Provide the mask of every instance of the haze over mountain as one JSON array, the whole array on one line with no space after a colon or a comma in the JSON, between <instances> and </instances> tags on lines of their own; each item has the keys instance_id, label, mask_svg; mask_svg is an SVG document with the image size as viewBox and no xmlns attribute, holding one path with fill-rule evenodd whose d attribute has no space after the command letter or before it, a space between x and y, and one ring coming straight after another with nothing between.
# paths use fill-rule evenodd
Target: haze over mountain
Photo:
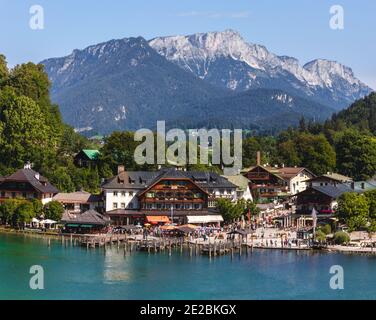
<instances>
[{"instance_id":1,"label":"haze over mountain","mask_svg":"<svg viewBox=\"0 0 376 320\"><path fill-rule=\"evenodd\" d=\"M64 120L80 131L107 133L117 130L133 130L146 127L154 129L157 120L166 120L168 127L238 127L260 131L281 129L296 124L301 116L320 121L326 119L336 110L342 109L355 100L369 93L371 89L355 78L350 68L325 60L316 60L302 67L295 58L277 56L267 51L265 47L246 43L237 32L228 30L223 32L160 38L147 41L141 37L108 41L82 50L74 50L69 56L42 61L52 83L52 100L59 104Z\"/></svg>"}]
</instances>

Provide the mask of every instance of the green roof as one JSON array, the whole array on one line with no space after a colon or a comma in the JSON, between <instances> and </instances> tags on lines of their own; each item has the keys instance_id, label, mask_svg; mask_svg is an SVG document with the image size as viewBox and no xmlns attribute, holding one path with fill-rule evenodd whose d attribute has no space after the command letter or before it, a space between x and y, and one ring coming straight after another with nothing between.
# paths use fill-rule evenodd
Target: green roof
<instances>
[{"instance_id":1,"label":"green roof","mask_svg":"<svg viewBox=\"0 0 376 320\"><path fill-rule=\"evenodd\" d=\"M82 150L85 155L91 160L97 160L100 153L98 150L91 150L86 149Z\"/></svg>"}]
</instances>

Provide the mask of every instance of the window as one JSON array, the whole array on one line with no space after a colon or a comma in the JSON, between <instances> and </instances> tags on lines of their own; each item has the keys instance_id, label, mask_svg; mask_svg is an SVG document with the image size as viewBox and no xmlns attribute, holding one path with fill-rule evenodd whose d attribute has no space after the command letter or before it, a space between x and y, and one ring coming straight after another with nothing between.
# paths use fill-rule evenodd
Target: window
<instances>
[{"instance_id":1,"label":"window","mask_svg":"<svg viewBox=\"0 0 376 320\"><path fill-rule=\"evenodd\" d=\"M121 209L125 209L126 207L125 203L121 203Z\"/></svg>"},{"instance_id":2,"label":"window","mask_svg":"<svg viewBox=\"0 0 376 320\"><path fill-rule=\"evenodd\" d=\"M112 195L117 197L118 195L118 191L114 191L113 193L114 194Z\"/></svg>"},{"instance_id":3,"label":"window","mask_svg":"<svg viewBox=\"0 0 376 320\"><path fill-rule=\"evenodd\" d=\"M121 194L122 197L125 197L126 196L126 192L122 191Z\"/></svg>"},{"instance_id":4,"label":"window","mask_svg":"<svg viewBox=\"0 0 376 320\"><path fill-rule=\"evenodd\" d=\"M118 207L118 203L113 203L113 209L117 209Z\"/></svg>"},{"instance_id":5,"label":"window","mask_svg":"<svg viewBox=\"0 0 376 320\"><path fill-rule=\"evenodd\" d=\"M129 203L128 206L129 209L133 209L134 208L133 203Z\"/></svg>"},{"instance_id":6,"label":"window","mask_svg":"<svg viewBox=\"0 0 376 320\"><path fill-rule=\"evenodd\" d=\"M14 192L11 193L12 198L15 198L16 197L16 193Z\"/></svg>"},{"instance_id":7,"label":"window","mask_svg":"<svg viewBox=\"0 0 376 320\"><path fill-rule=\"evenodd\" d=\"M129 194L130 197L133 197L134 193L133 191L130 191Z\"/></svg>"},{"instance_id":8,"label":"window","mask_svg":"<svg viewBox=\"0 0 376 320\"><path fill-rule=\"evenodd\" d=\"M23 192L22 195L23 198L26 198L27 196L26 192Z\"/></svg>"}]
</instances>

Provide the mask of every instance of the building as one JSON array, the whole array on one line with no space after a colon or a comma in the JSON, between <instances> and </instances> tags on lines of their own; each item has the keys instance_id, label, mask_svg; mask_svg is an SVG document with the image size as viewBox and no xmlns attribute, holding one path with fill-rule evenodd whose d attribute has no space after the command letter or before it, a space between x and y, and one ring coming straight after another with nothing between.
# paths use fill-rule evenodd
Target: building
<instances>
[{"instance_id":1,"label":"building","mask_svg":"<svg viewBox=\"0 0 376 320\"><path fill-rule=\"evenodd\" d=\"M251 200L249 201L253 201L253 199L251 191L250 186L249 187L250 182L247 178L240 174L237 175L226 176L222 176L232 183L237 186L236 193L236 200L242 199L246 201Z\"/></svg>"},{"instance_id":2,"label":"building","mask_svg":"<svg viewBox=\"0 0 376 320\"><path fill-rule=\"evenodd\" d=\"M313 209L316 209L318 221L323 221L330 222L330 220L335 220L334 216L333 216L338 206L338 200L341 195L348 192L356 192L347 184L336 184L338 185L311 186L296 196L296 208L295 217L298 226L302 227L306 226L308 220L311 225Z\"/></svg>"},{"instance_id":3,"label":"building","mask_svg":"<svg viewBox=\"0 0 376 320\"><path fill-rule=\"evenodd\" d=\"M333 173L329 172L328 173L320 176L314 177L308 180L307 182L310 187L321 186L335 186L339 184L351 184L353 181L353 179L349 177L337 173Z\"/></svg>"},{"instance_id":4,"label":"building","mask_svg":"<svg viewBox=\"0 0 376 320\"><path fill-rule=\"evenodd\" d=\"M308 169L300 167L276 167L257 165L248 169L247 169L244 175L250 182L250 188L254 198L259 198L260 202L275 200L287 199L289 196L294 195L305 190L308 185L307 181L315 176Z\"/></svg>"},{"instance_id":5,"label":"building","mask_svg":"<svg viewBox=\"0 0 376 320\"><path fill-rule=\"evenodd\" d=\"M52 201L53 197L59 192L57 188L52 185L48 180L37 172L31 169L31 164L26 164L23 169L21 169L10 175L1 179L0 180L0 201L4 201L5 199L9 199L20 198L30 200L35 199L39 199L44 204Z\"/></svg>"},{"instance_id":6,"label":"building","mask_svg":"<svg viewBox=\"0 0 376 320\"><path fill-rule=\"evenodd\" d=\"M66 233L87 234L94 233L106 233L111 222L109 218L102 215L94 210L89 210L83 213L75 215L67 212L65 212L61 221L64 226L63 232Z\"/></svg>"},{"instance_id":7,"label":"building","mask_svg":"<svg viewBox=\"0 0 376 320\"><path fill-rule=\"evenodd\" d=\"M61 203L67 211L74 213L81 213L90 210L102 211L103 207L103 198L99 195L94 195L84 191L77 191L79 192L67 193L59 193L54 196L53 200Z\"/></svg>"},{"instance_id":8,"label":"building","mask_svg":"<svg viewBox=\"0 0 376 320\"><path fill-rule=\"evenodd\" d=\"M84 168L92 167L96 166L100 153L98 150L94 150L84 149L75 155L74 160L74 164L78 167L86 167Z\"/></svg>"},{"instance_id":9,"label":"building","mask_svg":"<svg viewBox=\"0 0 376 320\"><path fill-rule=\"evenodd\" d=\"M183 223L189 221L189 216L202 216L219 215L214 211L215 203L218 198L223 198L236 199L236 191L237 187L226 179L215 173L209 172L198 172L182 171L174 169L165 169L153 172L138 171L140 172L125 171L123 166L119 166L117 175L107 181L101 186L105 202L105 213L119 224L127 224L139 222L150 219L147 217L155 216L160 217L161 222L165 222L167 217L174 222Z\"/></svg>"}]
</instances>

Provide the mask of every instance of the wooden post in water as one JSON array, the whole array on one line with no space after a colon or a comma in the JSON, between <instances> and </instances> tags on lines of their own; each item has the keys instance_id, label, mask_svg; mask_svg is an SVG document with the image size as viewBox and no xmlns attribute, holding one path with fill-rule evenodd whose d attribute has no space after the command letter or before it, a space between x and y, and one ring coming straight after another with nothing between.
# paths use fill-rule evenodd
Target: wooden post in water
<instances>
[{"instance_id":1,"label":"wooden post in water","mask_svg":"<svg viewBox=\"0 0 376 320\"><path fill-rule=\"evenodd\" d=\"M61 242L62 240L62 246L64 243L64 235L62 235Z\"/></svg>"},{"instance_id":2,"label":"wooden post in water","mask_svg":"<svg viewBox=\"0 0 376 320\"><path fill-rule=\"evenodd\" d=\"M73 236L74 235L70 234L70 246L72 246L73 242Z\"/></svg>"},{"instance_id":3,"label":"wooden post in water","mask_svg":"<svg viewBox=\"0 0 376 320\"><path fill-rule=\"evenodd\" d=\"M211 249L212 251L210 241L209 243L209 258L211 258L212 253Z\"/></svg>"}]
</instances>

